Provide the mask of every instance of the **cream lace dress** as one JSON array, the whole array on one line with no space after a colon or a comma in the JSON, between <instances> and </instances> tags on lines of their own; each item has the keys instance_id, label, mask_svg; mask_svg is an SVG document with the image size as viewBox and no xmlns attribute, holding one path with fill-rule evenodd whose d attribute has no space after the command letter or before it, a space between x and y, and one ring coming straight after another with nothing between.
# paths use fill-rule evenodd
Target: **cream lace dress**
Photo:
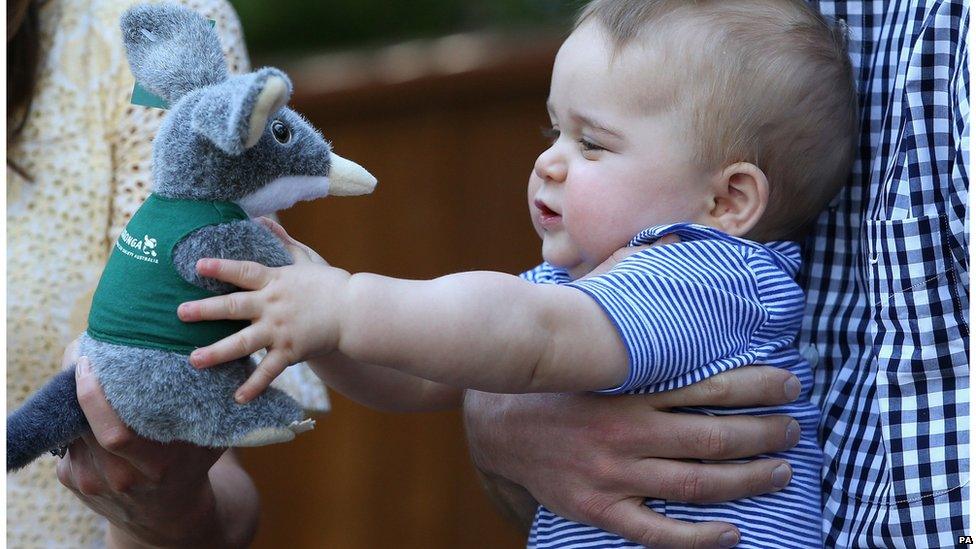
<instances>
[{"instance_id":1,"label":"cream lace dress","mask_svg":"<svg viewBox=\"0 0 976 549\"><path fill-rule=\"evenodd\" d=\"M122 47L118 18L133 0L47 0L41 12L41 63L37 88L30 116L19 140L7 148L7 156L30 176L29 182L7 168L7 400L8 414L59 370L63 348L84 330L91 297L114 240L150 190L151 143L165 111L129 104L133 81ZM9 547L95 547L104 545L105 521L86 508L55 479L55 457L43 457L21 472L7 476L7 543ZM250 70L238 17L224 0L189 0L183 2L214 21L232 73ZM305 366L286 370L280 385L309 409L323 411L329 407L325 390Z\"/></svg>"}]
</instances>

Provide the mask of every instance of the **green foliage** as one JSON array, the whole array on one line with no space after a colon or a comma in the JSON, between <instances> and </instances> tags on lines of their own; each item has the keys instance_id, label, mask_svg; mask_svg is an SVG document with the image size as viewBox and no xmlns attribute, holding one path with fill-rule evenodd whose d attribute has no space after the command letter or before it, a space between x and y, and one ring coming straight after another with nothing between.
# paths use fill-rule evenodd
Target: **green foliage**
<instances>
[{"instance_id":1,"label":"green foliage","mask_svg":"<svg viewBox=\"0 0 976 549\"><path fill-rule=\"evenodd\" d=\"M230 0L239 13L251 53L259 55L288 52L302 52L384 44L410 39L492 28L547 26L566 27L581 2L572 0L310 0Z\"/></svg>"}]
</instances>

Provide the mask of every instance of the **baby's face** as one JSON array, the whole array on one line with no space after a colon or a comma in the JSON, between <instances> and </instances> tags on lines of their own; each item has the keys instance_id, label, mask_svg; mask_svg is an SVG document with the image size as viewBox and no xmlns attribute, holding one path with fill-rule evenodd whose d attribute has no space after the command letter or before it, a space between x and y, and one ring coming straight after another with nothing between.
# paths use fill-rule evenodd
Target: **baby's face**
<instances>
[{"instance_id":1,"label":"baby's face","mask_svg":"<svg viewBox=\"0 0 976 549\"><path fill-rule=\"evenodd\" d=\"M554 135L553 144L538 157L528 183L528 201L533 224L543 240L543 259L567 270L574 279L586 274L648 226L681 221L700 222L709 210L708 175L693 162L692 149L686 145L686 116L663 109L648 108L647 103L653 104L656 64L649 61L655 54L640 43L617 53L611 65L611 46L598 22L582 25L564 42L555 60L548 104Z\"/></svg>"}]
</instances>

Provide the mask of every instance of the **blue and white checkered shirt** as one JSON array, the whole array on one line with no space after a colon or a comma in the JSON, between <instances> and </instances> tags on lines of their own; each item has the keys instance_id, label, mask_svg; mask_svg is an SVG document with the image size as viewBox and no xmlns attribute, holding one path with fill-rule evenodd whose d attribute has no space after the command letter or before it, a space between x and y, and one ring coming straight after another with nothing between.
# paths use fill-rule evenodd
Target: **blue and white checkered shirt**
<instances>
[{"instance_id":1,"label":"blue and white checkered shirt","mask_svg":"<svg viewBox=\"0 0 976 549\"><path fill-rule=\"evenodd\" d=\"M862 138L851 182L819 218L814 234L805 246L805 269L800 275L809 303L800 339L816 349L814 400L822 411L820 434L824 451L824 538L827 547L949 547L967 530L969 466L968 267L967 205L968 201L969 120L967 39L969 8L967 1L911 0L835 1L813 2L825 15L845 20L850 29L852 58L861 101Z\"/></svg>"}]
</instances>

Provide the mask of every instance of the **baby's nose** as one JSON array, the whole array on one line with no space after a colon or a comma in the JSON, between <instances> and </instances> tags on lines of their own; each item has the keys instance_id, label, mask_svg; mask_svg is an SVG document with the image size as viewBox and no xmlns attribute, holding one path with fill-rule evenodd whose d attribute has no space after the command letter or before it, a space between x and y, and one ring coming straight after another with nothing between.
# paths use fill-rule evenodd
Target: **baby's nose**
<instances>
[{"instance_id":1,"label":"baby's nose","mask_svg":"<svg viewBox=\"0 0 976 549\"><path fill-rule=\"evenodd\" d=\"M541 153L536 161L534 168L536 175L545 182L561 182L565 180L567 168L564 160L554 146Z\"/></svg>"}]
</instances>

